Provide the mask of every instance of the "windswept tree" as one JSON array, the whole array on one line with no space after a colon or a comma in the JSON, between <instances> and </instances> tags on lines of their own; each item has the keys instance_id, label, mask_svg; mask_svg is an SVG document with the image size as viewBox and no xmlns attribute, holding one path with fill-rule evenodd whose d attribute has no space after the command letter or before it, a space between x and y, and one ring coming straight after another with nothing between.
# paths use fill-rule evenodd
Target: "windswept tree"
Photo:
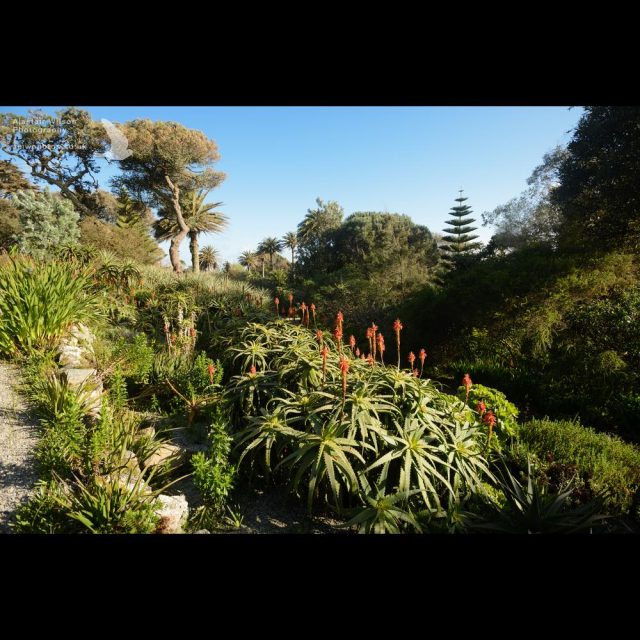
<instances>
[{"instance_id":1,"label":"windswept tree","mask_svg":"<svg viewBox=\"0 0 640 640\"><path fill-rule=\"evenodd\" d=\"M108 214L105 209L106 204L97 194L99 185L96 175L99 171L98 154L106 152L110 140L103 125L92 120L89 112L75 108L66 108L56 112L55 116L39 111L30 111L27 116L10 113L0 114L0 150L10 157L23 161L31 170L30 176L33 181L46 183L59 189L62 196L68 199L81 217Z\"/></svg>"},{"instance_id":2,"label":"windswept tree","mask_svg":"<svg viewBox=\"0 0 640 640\"><path fill-rule=\"evenodd\" d=\"M259 260L257 254L249 250L242 252L238 259L239 264L246 268L250 272L259 266Z\"/></svg>"},{"instance_id":3,"label":"windswept tree","mask_svg":"<svg viewBox=\"0 0 640 640\"><path fill-rule=\"evenodd\" d=\"M516 250L531 244L542 244L555 246L560 219L559 207L551 200L558 183L558 171L568 154L566 148L559 146L544 156L542 164L536 167L527 181L529 187L517 197L491 211L482 214L483 225L495 225L496 229L486 249L488 253L501 252L512 249Z\"/></svg>"},{"instance_id":4,"label":"windswept tree","mask_svg":"<svg viewBox=\"0 0 640 640\"><path fill-rule=\"evenodd\" d=\"M212 271L217 269L219 260L219 252L212 246L209 245L202 248L199 255L199 260L200 268L204 271Z\"/></svg>"},{"instance_id":5,"label":"windswept tree","mask_svg":"<svg viewBox=\"0 0 640 640\"><path fill-rule=\"evenodd\" d=\"M334 242L333 234L341 225L344 212L343 208L335 201L324 202L321 198L316 199L317 208L308 210L303 220L298 226L297 232L298 242L298 265L302 268L313 270L324 268L323 259L329 255Z\"/></svg>"},{"instance_id":6,"label":"windswept tree","mask_svg":"<svg viewBox=\"0 0 640 640\"><path fill-rule=\"evenodd\" d=\"M267 237L259 244L257 249L258 253L261 253L269 255L270 263L270 268L273 272L274 264L274 255L278 253L282 248L282 242L274 237Z\"/></svg>"},{"instance_id":7,"label":"windswept tree","mask_svg":"<svg viewBox=\"0 0 640 640\"><path fill-rule=\"evenodd\" d=\"M202 233L221 233L228 224L228 219L226 215L216 209L221 206L222 202L210 203L204 202L211 190L200 190L198 191L183 191L180 198L184 219L189 227L190 249L192 261L192 268L194 272L199 272L199 253L198 236ZM160 218L155 224L156 237L160 240L170 240L181 231L175 219L173 208L165 207L158 211Z\"/></svg>"},{"instance_id":8,"label":"windswept tree","mask_svg":"<svg viewBox=\"0 0 640 640\"><path fill-rule=\"evenodd\" d=\"M291 271L294 272L295 262L295 251L298 245L298 237L296 232L287 232L282 239L282 247L290 249L291 253Z\"/></svg>"},{"instance_id":9,"label":"windswept tree","mask_svg":"<svg viewBox=\"0 0 640 640\"><path fill-rule=\"evenodd\" d=\"M213 169L213 164L220 158L215 140L208 139L203 132L187 128L175 122L154 122L150 120L133 120L123 127L132 155L120 161L122 174L111 181L115 187L123 186L150 206L170 212L180 232L171 237L169 256L174 271L182 272L179 250L180 245L189 233L190 229L183 210L181 194L185 191L211 190L220 184L224 178L224 174Z\"/></svg>"}]
</instances>

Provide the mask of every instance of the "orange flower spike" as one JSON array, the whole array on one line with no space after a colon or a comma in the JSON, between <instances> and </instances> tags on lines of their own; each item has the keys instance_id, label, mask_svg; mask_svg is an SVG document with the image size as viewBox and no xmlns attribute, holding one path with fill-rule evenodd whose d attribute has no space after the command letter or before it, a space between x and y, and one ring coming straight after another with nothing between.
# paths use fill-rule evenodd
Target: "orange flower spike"
<instances>
[{"instance_id":1,"label":"orange flower spike","mask_svg":"<svg viewBox=\"0 0 640 640\"><path fill-rule=\"evenodd\" d=\"M341 311L339 311L337 312L336 321L337 325L341 328L342 328L344 319L343 315Z\"/></svg>"},{"instance_id":2,"label":"orange flower spike","mask_svg":"<svg viewBox=\"0 0 640 640\"><path fill-rule=\"evenodd\" d=\"M280 301L278 297L275 297L274 302L275 303L276 315L279 315L279 307Z\"/></svg>"},{"instance_id":3,"label":"orange flower spike","mask_svg":"<svg viewBox=\"0 0 640 640\"><path fill-rule=\"evenodd\" d=\"M400 347L401 343L400 334L403 328L403 326L400 320L396 319L393 324L393 329L395 333L396 337L396 341L397 347L398 370L400 370L400 361L401 357L400 352Z\"/></svg>"},{"instance_id":4,"label":"orange flower spike","mask_svg":"<svg viewBox=\"0 0 640 640\"><path fill-rule=\"evenodd\" d=\"M366 359L367 363L373 366L375 363L373 356L370 354L369 354Z\"/></svg>"},{"instance_id":5,"label":"orange flower spike","mask_svg":"<svg viewBox=\"0 0 640 640\"><path fill-rule=\"evenodd\" d=\"M250 367L249 374L252 377L256 375L257 371L255 366L253 365Z\"/></svg>"},{"instance_id":6,"label":"orange flower spike","mask_svg":"<svg viewBox=\"0 0 640 640\"><path fill-rule=\"evenodd\" d=\"M408 360L410 364L412 369L413 369L413 365L416 359L416 358L415 354L411 351L410 351L408 356Z\"/></svg>"},{"instance_id":7,"label":"orange flower spike","mask_svg":"<svg viewBox=\"0 0 640 640\"><path fill-rule=\"evenodd\" d=\"M215 372L215 366L211 363L209 363L207 369L210 381L210 384L213 384L213 379Z\"/></svg>"},{"instance_id":8,"label":"orange flower spike","mask_svg":"<svg viewBox=\"0 0 640 640\"><path fill-rule=\"evenodd\" d=\"M327 358L329 353L329 349L327 345L324 345L322 349L321 348L322 363L322 367L323 379L322 382L324 386L326 376L326 372Z\"/></svg>"},{"instance_id":9,"label":"orange flower spike","mask_svg":"<svg viewBox=\"0 0 640 640\"><path fill-rule=\"evenodd\" d=\"M354 335L350 335L349 342L352 352L355 352L356 342L356 340Z\"/></svg>"},{"instance_id":10,"label":"orange flower spike","mask_svg":"<svg viewBox=\"0 0 640 640\"><path fill-rule=\"evenodd\" d=\"M343 402L346 396L347 380L347 376L349 368L349 360L343 356L340 361L340 369L342 377Z\"/></svg>"},{"instance_id":11,"label":"orange flower spike","mask_svg":"<svg viewBox=\"0 0 640 640\"><path fill-rule=\"evenodd\" d=\"M361 355L361 353L358 347L356 347L355 351L355 355L356 357L360 357Z\"/></svg>"},{"instance_id":12,"label":"orange flower spike","mask_svg":"<svg viewBox=\"0 0 640 640\"><path fill-rule=\"evenodd\" d=\"M417 368L414 368L412 372L412 376L417 378L419 377L419 373Z\"/></svg>"},{"instance_id":13,"label":"orange flower spike","mask_svg":"<svg viewBox=\"0 0 640 640\"><path fill-rule=\"evenodd\" d=\"M471 387L473 383L468 373L465 373L465 374L462 380L462 386L464 386L466 390L466 397L465 401L468 405L468 400Z\"/></svg>"},{"instance_id":14,"label":"orange flower spike","mask_svg":"<svg viewBox=\"0 0 640 640\"><path fill-rule=\"evenodd\" d=\"M487 411L484 415L482 419L484 424L487 424L489 428L488 437L488 442L492 436L492 432L497 420L495 414L491 411Z\"/></svg>"},{"instance_id":15,"label":"orange flower spike","mask_svg":"<svg viewBox=\"0 0 640 640\"><path fill-rule=\"evenodd\" d=\"M315 319L316 306L313 302L312 304L311 302L310 309L314 324L314 327L316 324L316 317Z\"/></svg>"},{"instance_id":16,"label":"orange flower spike","mask_svg":"<svg viewBox=\"0 0 640 640\"><path fill-rule=\"evenodd\" d=\"M321 330L317 330L315 336L321 346L322 346L323 342L323 333Z\"/></svg>"},{"instance_id":17,"label":"orange flower spike","mask_svg":"<svg viewBox=\"0 0 640 640\"><path fill-rule=\"evenodd\" d=\"M371 326L372 332L372 343L373 347L372 350L374 359L375 361L377 349L376 351L377 344L376 339L376 333L378 329L378 326L374 323L373 322Z\"/></svg>"},{"instance_id":18,"label":"orange flower spike","mask_svg":"<svg viewBox=\"0 0 640 640\"><path fill-rule=\"evenodd\" d=\"M425 362L427 355L426 350L422 347L419 352L419 358L421 363L420 376L421 378L423 373L424 363Z\"/></svg>"}]
</instances>

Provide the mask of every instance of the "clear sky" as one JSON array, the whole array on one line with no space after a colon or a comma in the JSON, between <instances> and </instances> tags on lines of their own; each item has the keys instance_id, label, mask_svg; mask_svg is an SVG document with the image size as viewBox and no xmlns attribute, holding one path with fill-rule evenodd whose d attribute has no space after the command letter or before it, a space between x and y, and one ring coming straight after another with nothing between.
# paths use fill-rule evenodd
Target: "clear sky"
<instances>
[{"instance_id":1,"label":"clear sky","mask_svg":"<svg viewBox=\"0 0 640 640\"><path fill-rule=\"evenodd\" d=\"M458 191L462 186L477 219L481 240L488 240L492 230L481 226L480 214L518 195L526 186L526 179L548 150L567 141L581 114L582 108L552 107L85 107L96 121L105 118L117 123L136 118L171 121L201 130L216 141L222 158L215 167L228 175L224 183L209 195L210 201L222 201L231 224L222 235L201 235L200 245L213 244L220 251L222 260L235 261L243 250L252 249L266 236L278 236L295 229L317 197L340 202L347 216L356 211L384 211L408 214L414 221L440 233ZM104 160L99 178L104 189L113 170ZM1 111L24 113L31 107L0 107ZM185 241L180 253L189 264L188 245ZM41 107L45 112L53 113L57 108Z\"/></svg>"}]
</instances>

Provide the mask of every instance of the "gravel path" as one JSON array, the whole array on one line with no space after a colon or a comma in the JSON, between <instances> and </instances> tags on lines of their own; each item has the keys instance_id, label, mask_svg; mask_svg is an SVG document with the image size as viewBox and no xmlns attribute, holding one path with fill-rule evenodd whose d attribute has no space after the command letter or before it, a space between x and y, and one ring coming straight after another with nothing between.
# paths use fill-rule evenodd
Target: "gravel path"
<instances>
[{"instance_id":1,"label":"gravel path","mask_svg":"<svg viewBox=\"0 0 640 640\"><path fill-rule=\"evenodd\" d=\"M35 422L30 418L25 400L17 393L17 384L19 380L19 370L15 366L0 362L0 533L12 533L9 524L16 508L29 497L37 478L33 457L33 450L37 441L37 428Z\"/></svg>"}]
</instances>

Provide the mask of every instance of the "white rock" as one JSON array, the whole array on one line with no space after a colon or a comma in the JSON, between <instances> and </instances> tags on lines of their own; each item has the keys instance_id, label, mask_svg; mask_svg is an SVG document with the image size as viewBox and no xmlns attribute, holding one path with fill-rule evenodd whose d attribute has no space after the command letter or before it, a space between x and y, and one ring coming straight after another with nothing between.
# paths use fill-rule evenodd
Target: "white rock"
<instances>
[{"instance_id":1,"label":"white rock","mask_svg":"<svg viewBox=\"0 0 640 640\"><path fill-rule=\"evenodd\" d=\"M155 512L161 519L159 526L159 532L169 534L178 533L182 533L184 524L186 523L188 516L188 503L184 495L180 494L175 496L170 496L162 494L157 497L156 503L157 507Z\"/></svg>"},{"instance_id":2,"label":"white rock","mask_svg":"<svg viewBox=\"0 0 640 640\"><path fill-rule=\"evenodd\" d=\"M145 460L144 466L147 467L159 465L168 462L175 467L183 461L184 452L182 448L168 443L162 443L154 453Z\"/></svg>"},{"instance_id":3,"label":"white rock","mask_svg":"<svg viewBox=\"0 0 640 640\"><path fill-rule=\"evenodd\" d=\"M65 375L68 383L71 387L79 386L96 374L96 369L90 368L69 368L64 370Z\"/></svg>"}]
</instances>

